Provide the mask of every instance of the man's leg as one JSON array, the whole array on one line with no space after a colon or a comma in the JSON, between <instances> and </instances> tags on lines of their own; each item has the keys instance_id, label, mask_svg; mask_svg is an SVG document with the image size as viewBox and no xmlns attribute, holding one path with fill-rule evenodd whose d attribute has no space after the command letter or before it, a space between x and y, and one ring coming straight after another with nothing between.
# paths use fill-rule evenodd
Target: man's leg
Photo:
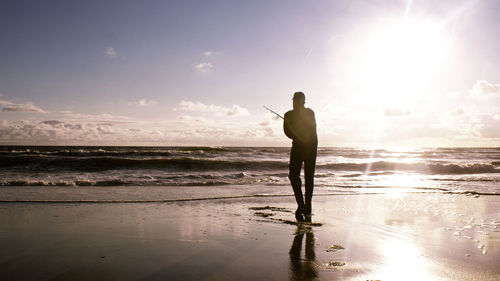
<instances>
[{"instance_id":1,"label":"man's leg","mask_svg":"<svg viewBox=\"0 0 500 281\"><path fill-rule=\"evenodd\" d=\"M301 182L300 173L302 165L302 160L297 150L292 147L290 157L289 170L289 174L288 176L294 192L295 197L298 207L296 214L301 214L304 212L305 208L303 196L301 188Z\"/></svg>"},{"instance_id":2,"label":"man's leg","mask_svg":"<svg viewBox=\"0 0 500 281\"><path fill-rule=\"evenodd\" d=\"M312 210L312 200L314 185L315 164L316 160L316 152L315 150L313 154L311 151L311 154L306 158L304 162L305 184L305 215L310 215Z\"/></svg>"}]
</instances>

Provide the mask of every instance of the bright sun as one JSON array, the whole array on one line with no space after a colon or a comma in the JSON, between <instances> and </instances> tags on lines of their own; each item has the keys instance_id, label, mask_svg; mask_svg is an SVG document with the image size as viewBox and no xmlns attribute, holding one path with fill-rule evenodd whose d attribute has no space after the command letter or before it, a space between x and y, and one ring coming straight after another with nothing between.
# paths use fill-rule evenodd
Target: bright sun
<instances>
[{"instance_id":1,"label":"bright sun","mask_svg":"<svg viewBox=\"0 0 500 281\"><path fill-rule=\"evenodd\" d=\"M418 22L406 20L380 22L372 26L362 35L357 44L353 73L355 77L355 82L361 87L363 92L368 93L376 104L390 104L395 105L407 103L409 97L421 94L421 89L431 83L442 62L447 50L447 45L439 25L435 23L423 21Z\"/></svg>"}]
</instances>

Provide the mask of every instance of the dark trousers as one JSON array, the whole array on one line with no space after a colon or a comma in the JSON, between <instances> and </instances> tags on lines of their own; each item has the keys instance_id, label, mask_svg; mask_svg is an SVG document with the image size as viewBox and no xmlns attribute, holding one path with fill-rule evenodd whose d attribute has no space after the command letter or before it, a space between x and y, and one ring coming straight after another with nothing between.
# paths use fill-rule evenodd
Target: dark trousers
<instances>
[{"instance_id":1,"label":"dark trousers","mask_svg":"<svg viewBox=\"0 0 500 281\"><path fill-rule=\"evenodd\" d=\"M290 155L289 172L288 176L292 186L297 204L298 204L298 211L307 214L311 213L314 184L315 162L316 162L317 146L312 146L304 147L293 144ZM304 162L305 186L305 198L304 198L301 187L302 183L301 182L300 174L302 166Z\"/></svg>"}]
</instances>

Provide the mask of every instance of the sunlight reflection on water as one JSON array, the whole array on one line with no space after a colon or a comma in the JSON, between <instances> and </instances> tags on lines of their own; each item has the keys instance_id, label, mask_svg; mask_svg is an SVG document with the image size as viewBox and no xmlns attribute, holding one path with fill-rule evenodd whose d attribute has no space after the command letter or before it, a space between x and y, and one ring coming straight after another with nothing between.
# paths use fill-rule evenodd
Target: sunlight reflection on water
<instances>
[{"instance_id":1,"label":"sunlight reflection on water","mask_svg":"<svg viewBox=\"0 0 500 281\"><path fill-rule=\"evenodd\" d=\"M381 280L436 280L435 276L429 271L431 264L421 253L417 245L409 241L397 238L390 238L381 244L379 250L383 256L383 264L379 272L377 275L382 277Z\"/></svg>"}]
</instances>

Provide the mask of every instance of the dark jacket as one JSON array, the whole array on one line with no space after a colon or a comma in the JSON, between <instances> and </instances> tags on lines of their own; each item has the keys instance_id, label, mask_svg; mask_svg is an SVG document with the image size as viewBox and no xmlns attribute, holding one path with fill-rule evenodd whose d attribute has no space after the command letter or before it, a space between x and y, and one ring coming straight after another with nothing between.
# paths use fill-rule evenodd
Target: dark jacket
<instances>
[{"instance_id":1,"label":"dark jacket","mask_svg":"<svg viewBox=\"0 0 500 281\"><path fill-rule=\"evenodd\" d=\"M284 114L284 132L288 138L293 139L293 146L308 147L312 148L317 147L318 139L317 141L316 124L315 116L314 111L308 108L305 108L301 110L291 110Z\"/></svg>"}]
</instances>

